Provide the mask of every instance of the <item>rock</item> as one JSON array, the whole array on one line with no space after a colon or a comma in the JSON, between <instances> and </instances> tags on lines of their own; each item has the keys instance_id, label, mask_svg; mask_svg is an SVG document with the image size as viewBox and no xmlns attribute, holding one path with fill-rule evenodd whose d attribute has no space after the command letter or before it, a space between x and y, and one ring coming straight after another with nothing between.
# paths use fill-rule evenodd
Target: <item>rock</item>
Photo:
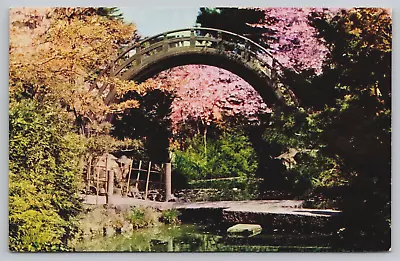
<instances>
[{"instance_id":1,"label":"rock","mask_svg":"<svg viewBox=\"0 0 400 261\"><path fill-rule=\"evenodd\" d=\"M116 214L118 214L116 215L121 214L122 210L122 207L117 205L115 207L114 205L115 213Z\"/></svg>"},{"instance_id":2,"label":"rock","mask_svg":"<svg viewBox=\"0 0 400 261\"><path fill-rule=\"evenodd\" d=\"M90 228L87 228L83 229L82 233L82 237L84 238L88 238L92 236L93 236L93 232Z\"/></svg>"},{"instance_id":3,"label":"rock","mask_svg":"<svg viewBox=\"0 0 400 261\"><path fill-rule=\"evenodd\" d=\"M148 196L149 199L153 201L155 201L157 198L159 194L159 192L155 190L150 190Z\"/></svg>"},{"instance_id":4,"label":"rock","mask_svg":"<svg viewBox=\"0 0 400 261\"><path fill-rule=\"evenodd\" d=\"M168 243L169 242L161 240L155 239L151 239L150 244L155 245L167 245Z\"/></svg>"},{"instance_id":5,"label":"rock","mask_svg":"<svg viewBox=\"0 0 400 261\"><path fill-rule=\"evenodd\" d=\"M106 236L113 236L116 232L114 228L110 226L106 226L108 227L104 227L103 230L103 234Z\"/></svg>"},{"instance_id":6,"label":"rock","mask_svg":"<svg viewBox=\"0 0 400 261\"><path fill-rule=\"evenodd\" d=\"M122 232L122 227L116 227L115 230L116 234L121 234Z\"/></svg>"},{"instance_id":7,"label":"rock","mask_svg":"<svg viewBox=\"0 0 400 261\"><path fill-rule=\"evenodd\" d=\"M260 225L256 224L237 224L227 229L227 232L229 236L238 236L249 237L257 235L261 233L262 229L262 228Z\"/></svg>"},{"instance_id":8,"label":"rock","mask_svg":"<svg viewBox=\"0 0 400 261\"><path fill-rule=\"evenodd\" d=\"M114 190L114 194L119 195L117 196L122 196L122 188L115 188Z\"/></svg>"},{"instance_id":9,"label":"rock","mask_svg":"<svg viewBox=\"0 0 400 261\"><path fill-rule=\"evenodd\" d=\"M142 197L137 187L136 186L132 186L134 187L131 187L130 192L128 195L135 198L141 199Z\"/></svg>"},{"instance_id":10,"label":"rock","mask_svg":"<svg viewBox=\"0 0 400 261\"><path fill-rule=\"evenodd\" d=\"M131 232L133 229L132 225L130 223L126 222L121 229L121 233L124 233Z\"/></svg>"},{"instance_id":11,"label":"rock","mask_svg":"<svg viewBox=\"0 0 400 261\"><path fill-rule=\"evenodd\" d=\"M177 202L178 200L178 198L177 198L173 195L172 194L168 200L168 202Z\"/></svg>"}]
</instances>

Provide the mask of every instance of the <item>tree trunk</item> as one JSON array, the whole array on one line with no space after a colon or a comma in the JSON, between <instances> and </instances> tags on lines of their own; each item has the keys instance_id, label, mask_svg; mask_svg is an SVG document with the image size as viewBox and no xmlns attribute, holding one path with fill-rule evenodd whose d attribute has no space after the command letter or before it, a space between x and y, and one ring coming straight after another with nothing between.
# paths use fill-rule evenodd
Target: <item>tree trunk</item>
<instances>
[{"instance_id":1,"label":"tree trunk","mask_svg":"<svg viewBox=\"0 0 400 261\"><path fill-rule=\"evenodd\" d=\"M205 127L203 136L204 142L204 151L206 159L207 159L207 127Z\"/></svg>"}]
</instances>

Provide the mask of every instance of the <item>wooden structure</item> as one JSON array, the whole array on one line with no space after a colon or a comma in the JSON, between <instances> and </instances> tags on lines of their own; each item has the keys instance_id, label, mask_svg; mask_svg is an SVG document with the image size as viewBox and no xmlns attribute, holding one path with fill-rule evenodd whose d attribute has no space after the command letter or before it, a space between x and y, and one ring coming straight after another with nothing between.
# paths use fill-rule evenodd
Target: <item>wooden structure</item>
<instances>
[{"instance_id":1,"label":"wooden structure","mask_svg":"<svg viewBox=\"0 0 400 261\"><path fill-rule=\"evenodd\" d=\"M120 196L131 196L143 199L157 200L164 199L168 200L172 197L171 190L171 163L163 164L157 168L152 162L145 162L141 161L131 161L127 176L122 181L120 185ZM115 186L114 171L109 168L109 157L106 157L106 162L104 166L96 164L93 164L93 158L89 157L88 163L86 167L86 176L85 180L86 184L86 193L96 193L96 205L98 202L98 196L102 195L106 195L107 203L112 204L115 193ZM154 178L153 176L159 176Z\"/></svg>"},{"instance_id":2,"label":"wooden structure","mask_svg":"<svg viewBox=\"0 0 400 261\"><path fill-rule=\"evenodd\" d=\"M166 69L181 65L194 64L203 64L215 66L228 70L243 78L259 92L265 103L272 107L278 105L291 106L299 104L292 91L284 85L282 79L284 68L273 56L268 50L255 42L243 36L227 31L217 29L196 27L175 30L155 35L138 42L127 48L103 71L101 75L106 75L124 80L133 80L140 83ZM116 89L112 86L105 83L96 83L90 89L98 89L98 94L103 97L106 104L115 102Z\"/></svg>"}]
</instances>

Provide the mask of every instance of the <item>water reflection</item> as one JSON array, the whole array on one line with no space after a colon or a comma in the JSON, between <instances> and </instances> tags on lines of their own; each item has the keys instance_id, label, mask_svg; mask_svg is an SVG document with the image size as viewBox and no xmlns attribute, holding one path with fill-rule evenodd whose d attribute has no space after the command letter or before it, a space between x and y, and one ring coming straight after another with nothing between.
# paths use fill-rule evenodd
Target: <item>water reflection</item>
<instances>
[{"instance_id":1,"label":"water reflection","mask_svg":"<svg viewBox=\"0 0 400 261\"><path fill-rule=\"evenodd\" d=\"M76 248L77 251L91 251L154 252L246 252L305 251L332 251L329 245L329 237L318 235L309 235L305 236L295 235L284 235L274 234L272 235L263 233L249 238L234 238L228 237L224 231L212 230L204 226L196 225L187 225L171 226L163 225L161 226L138 230L130 234L121 235L117 235L113 237L103 237L88 239L80 243Z\"/></svg>"}]
</instances>

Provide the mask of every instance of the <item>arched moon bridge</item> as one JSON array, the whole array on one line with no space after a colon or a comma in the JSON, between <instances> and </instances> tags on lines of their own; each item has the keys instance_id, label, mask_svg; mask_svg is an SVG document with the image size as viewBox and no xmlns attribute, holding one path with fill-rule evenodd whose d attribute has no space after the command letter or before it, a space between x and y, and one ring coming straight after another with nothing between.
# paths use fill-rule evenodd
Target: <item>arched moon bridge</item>
<instances>
[{"instance_id":1,"label":"arched moon bridge","mask_svg":"<svg viewBox=\"0 0 400 261\"><path fill-rule=\"evenodd\" d=\"M162 71L176 66L192 64L202 64L214 66L225 69L241 77L251 85L261 96L266 104L272 107L289 105L297 105L297 101L292 91L282 83L282 76L284 68L273 56L268 50L255 42L243 36L223 30L201 27L180 29L166 32L150 37L136 43L122 52L114 62L108 66L106 70L109 76L117 77L123 80L132 80L140 83ZM103 96L106 105L115 101L116 88L104 85L99 90L99 94Z\"/></svg>"}]
</instances>

